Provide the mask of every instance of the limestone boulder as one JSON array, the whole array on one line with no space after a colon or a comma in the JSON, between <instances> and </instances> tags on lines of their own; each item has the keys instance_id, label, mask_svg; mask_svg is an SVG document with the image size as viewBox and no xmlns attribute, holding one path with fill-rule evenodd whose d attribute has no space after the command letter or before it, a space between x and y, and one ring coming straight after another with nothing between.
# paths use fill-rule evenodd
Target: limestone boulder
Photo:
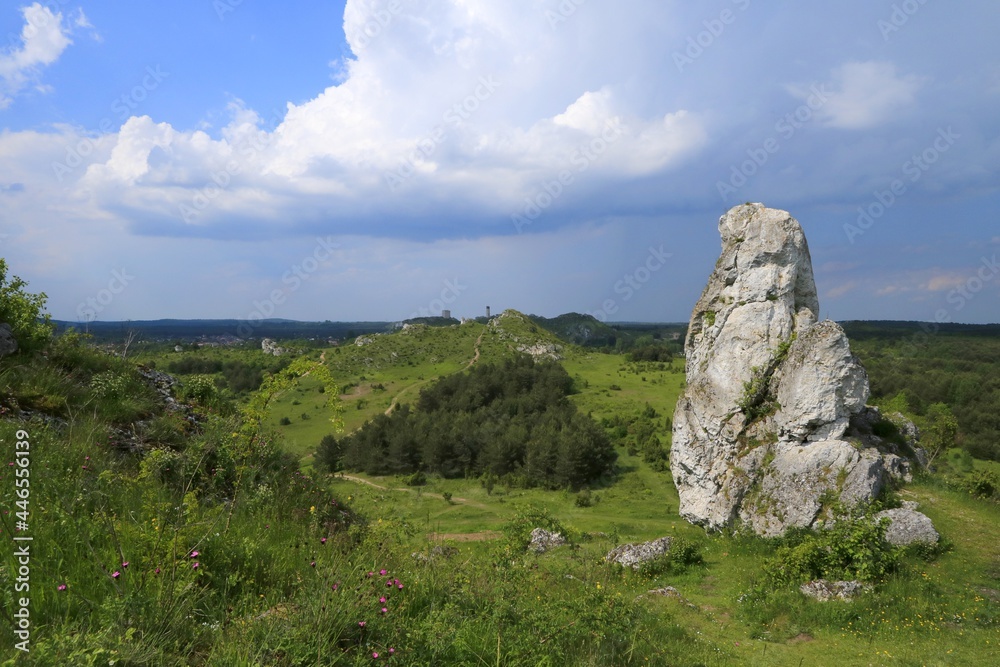
<instances>
[{"instance_id":1,"label":"limestone boulder","mask_svg":"<svg viewBox=\"0 0 1000 667\"><path fill-rule=\"evenodd\" d=\"M630 567L637 570L643 563L655 559L669 552L672 542L672 537L666 536L649 542L621 545L610 551L605 557L606 562L614 562L625 567Z\"/></svg>"},{"instance_id":2,"label":"limestone boulder","mask_svg":"<svg viewBox=\"0 0 1000 667\"><path fill-rule=\"evenodd\" d=\"M671 469L680 497L680 513L690 521L716 530L741 521L761 535L777 535L792 527L809 527L826 518L834 505L852 506L874 499L887 481L887 463L874 430L881 416L866 406L870 391L867 373L852 352L843 328L831 321L818 322L819 305L808 246L801 226L788 212L767 208L760 204L745 204L733 208L718 221L723 251L692 314L685 346L687 383L673 416ZM903 463L891 461L892 471L905 475Z\"/></svg>"},{"instance_id":3,"label":"limestone boulder","mask_svg":"<svg viewBox=\"0 0 1000 667\"><path fill-rule=\"evenodd\" d=\"M897 546L906 546L917 543L922 543L932 545L937 543L940 537L930 518L910 507L899 508L886 510L875 515L875 519L888 518L890 522L886 532L886 541Z\"/></svg>"}]
</instances>

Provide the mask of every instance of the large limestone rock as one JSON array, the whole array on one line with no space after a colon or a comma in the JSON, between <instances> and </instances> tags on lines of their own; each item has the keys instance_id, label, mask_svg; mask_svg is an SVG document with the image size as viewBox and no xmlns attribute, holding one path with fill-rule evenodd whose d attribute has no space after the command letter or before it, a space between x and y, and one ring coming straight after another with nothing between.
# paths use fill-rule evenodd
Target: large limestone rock
<instances>
[{"instance_id":1,"label":"large limestone rock","mask_svg":"<svg viewBox=\"0 0 1000 667\"><path fill-rule=\"evenodd\" d=\"M689 520L715 530L740 520L762 535L778 535L790 527L812 527L837 500L849 506L876 497L887 475L882 453L860 436L845 440L870 395L867 373L851 352L845 332L834 321L817 322L819 306L807 242L799 223L786 212L755 204L736 206L719 220L723 251L692 316L686 342L687 386L675 409L671 466L680 497L680 513Z\"/></svg>"},{"instance_id":2,"label":"large limestone rock","mask_svg":"<svg viewBox=\"0 0 1000 667\"><path fill-rule=\"evenodd\" d=\"M905 507L886 510L875 515L875 519L888 518L889 524L886 533L886 540L892 544L899 546L906 546L916 543L922 543L930 545L936 544L940 537L929 518L911 507Z\"/></svg>"}]
</instances>

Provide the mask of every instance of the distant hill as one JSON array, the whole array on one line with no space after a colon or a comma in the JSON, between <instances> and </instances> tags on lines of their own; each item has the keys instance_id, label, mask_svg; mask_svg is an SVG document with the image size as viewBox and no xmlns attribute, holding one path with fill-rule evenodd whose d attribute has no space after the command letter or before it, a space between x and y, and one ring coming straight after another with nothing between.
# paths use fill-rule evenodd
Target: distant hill
<instances>
[{"instance_id":1,"label":"distant hill","mask_svg":"<svg viewBox=\"0 0 1000 667\"><path fill-rule=\"evenodd\" d=\"M575 313L567 313L553 318L547 318L535 315L527 316L535 323L558 336L562 340L578 345L590 347L614 347L621 333L591 315Z\"/></svg>"},{"instance_id":2,"label":"distant hill","mask_svg":"<svg viewBox=\"0 0 1000 667\"><path fill-rule=\"evenodd\" d=\"M851 340L860 340L874 338L886 339L939 334L952 335L991 337L1000 337L1000 324L975 324L945 323L939 324L914 321L871 321L844 321L840 323Z\"/></svg>"},{"instance_id":3,"label":"distant hill","mask_svg":"<svg viewBox=\"0 0 1000 667\"><path fill-rule=\"evenodd\" d=\"M138 332L142 339L176 340L189 341L204 338L227 336L258 339L262 338L287 339L331 338L340 340L366 334L389 331L393 324L389 322L305 322L282 319L269 319L252 322L230 319L209 320L187 319L162 319L158 320L138 320L122 322L96 322L84 323L52 320L59 332L72 328L90 333L98 341L110 342L123 339L130 330Z\"/></svg>"},{"instance_id":4,"label":"distant hill","mask_svg":"<svg viewBox=\"0 0 1000 667\"><path fill-rule=\"evenodd\" d=\"M617 322L613 323L604 323L591 315L575 313L568 313L552 318L547 318L535 315L528 316L536 323L554 334L564 341L588 348L612 348L624 351L632 348L639 339L648 336L657 341L672 343L678 354L682 347L687 325L682 323Z\"/></svg>"}]
</instances>

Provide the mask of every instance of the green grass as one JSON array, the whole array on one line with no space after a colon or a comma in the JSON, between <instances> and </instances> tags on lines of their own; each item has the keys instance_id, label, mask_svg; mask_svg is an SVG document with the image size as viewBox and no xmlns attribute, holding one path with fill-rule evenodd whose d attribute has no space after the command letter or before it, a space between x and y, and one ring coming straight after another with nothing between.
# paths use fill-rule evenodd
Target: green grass
<instances>
[{"instance_id":1,"label":"green grass","mask_svg":"<svg viewBox=\"0 0 1000 667\"><path fill-rule=\"evenodd\" d=\"M270 417L291 416L294 424L275 428L294 457L284 459L266 436L249 443L236 418L209 415L193 433L162 415L148 397L139 405L99 397L91 378L109 370L126 373L121 363L75 348L49 357L6 360L0 375L0 405L15 399L66 418L65 428L0 418L0 439L6 449L24 427L32 441L32 654L16 655L10 641L0 644L1 665L257 665L373 664L372 653L396 649L397 664L514 665L984 665L996 663L1000 642L1000 504L974 498L939 475L918 481L899 492L903 499L917 500L951 547L933 561L908 554L897 572L853 603L815 603L791 588L744 598L762 578L776 542L736 535L709 535L677 516L678 497L669 472L658 472L620 446L617 477L590 489L592 506L579 508L574 492L495 487L490 495L477 480L431 478L423 488L406 487L399 478L369 478L385 490L339 477L304 475L294 463L327 432L317 381L307 377L279 398ZM420 383L466 367L483 325L465 325L434 335L416 332L383 337L366 347L326 351L326 360L337 381L369 389L367 406L359 411L345 398L345 422L352 428L400 394L409 401ZM628 364L624 357L585 352L566 346L564 363L580 389L571 399L597 418L636 413L649 404L664 419L672 414L684 375L668 367ZM603 555L617 545L666 535L686 539L699 547L705 563L646 577L603 563ZM565 526L574 544L537 556L512 549L511 526L540 509ZM154 421L161 442L142 458L107 447L113 424L138 410ZM13 577L17 564L10 549L0 556L2 609L14 609ZM494 331L481 361L504 355L512 340ZM13 478L5 466L0 478L0 501L13 508ZM381 614L385 580L366 574L384 569L406 589L393 588ZM364 518L348 526L330 523L344 507ZM440 544L455 546L454 554L421 560ZM665 585L677 588L680 598L646 594ZM534 335L512 319L510 337ZM996 463L972 462L974 468L995 469Z\"/></svg>"}]
</instances>

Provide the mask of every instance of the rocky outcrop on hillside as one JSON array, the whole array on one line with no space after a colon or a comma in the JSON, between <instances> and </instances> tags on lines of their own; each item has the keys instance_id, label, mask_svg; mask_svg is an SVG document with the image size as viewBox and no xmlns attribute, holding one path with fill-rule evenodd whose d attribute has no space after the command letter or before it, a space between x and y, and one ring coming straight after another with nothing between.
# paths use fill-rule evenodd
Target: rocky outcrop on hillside
<instances>
[{"instance_id":1,"label":"rocky outcrop on hillside","mask_svg":"<svg viewBox=\"0 0 1000 667\"><path fill-rule=\"evenodd\" d=\"M537 361L543 359L561 360L563 347L554 338L549 332L541 328L523 314L513 309L508 309L491 319L487 326L487 335L502 346L521 354L529 355Z\"/></svg>"},{"instance_id":2,"label":"rocky outcrop on hillside","mask_svg":"<svg viewBox=\"0 0 1000 667\"><path fill-rule=\"evenodd\" d=\"M285 353L285 349L279 346L273 339L266 338L262 340L261 347L264 354L276 356L280 356Z\"/></svg>"},{"instance_id":3,"label":"rocky outcrop on hillside","mask_svg":"<svg viewBox=\"0 0 1000 667\"><path fill-rule=\"evenodd\" d=\"M735 206L719 220L723 251L692 316L686 341L687 385L675 411L670 465L680 496L680 513L689 520L715 530L741 521L761 535L777 535L792 527L810 527L827 516L836 500L848 507L876 497L888 477L887 464L874 431L880 416L867 413L868 378L840 326L830 321L818 322L819 305L809 251L801 226L789 213L754 204Z\"/></svg>"}]
</instances>

